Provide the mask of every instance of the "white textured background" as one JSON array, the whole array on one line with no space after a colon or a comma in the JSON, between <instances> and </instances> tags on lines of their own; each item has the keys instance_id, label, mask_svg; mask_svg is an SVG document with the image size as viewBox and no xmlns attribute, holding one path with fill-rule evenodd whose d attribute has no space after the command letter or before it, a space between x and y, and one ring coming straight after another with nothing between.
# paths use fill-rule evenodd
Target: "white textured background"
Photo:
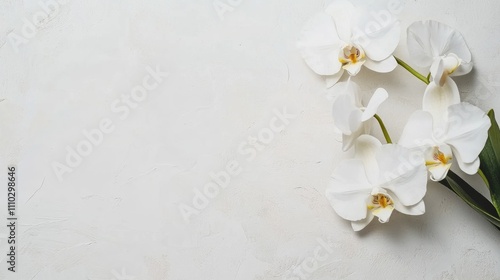
<instances>
[{"instance_id":1,"label":"white textured background","mask_svg":"<svg viewBox=\"0 0 500 280\"><path fill-rule=\"evenodd\" d=\"M6 165L16 164L18 168L18 273L8 272L5 260L7 249L5 226L0 227L0 279L239 279L292 279L293 269L298 268L311 279L500 279L500 232L440 185L430 184L426 198L427 214L419 217L407 217L396 213L388 224L382 225L375 222L360 234L353 233L349 225L335 214L323 194L332 170L343 156L332 124L331 109L322 80L308 69L295 48L296 39L303 24L330 1L316 0L228 1L236 6L220 19L211 0L173 0L123 1L102 0L68 1L51 18L40 23L36 34L15 51L6 34L21 34L25 21L41 10L38 1L0 0L0 99L0 148L1 184L6 185ZM473 54L475 69L471 75L456 79L464 99L476 92L489 93L486 98L472 98L472 102L485 109L494 108L500 112L500 40L500 1L419 0L406 2L406 8L400 16L403 29L417 19L435 19L455 27L464 35ZM380 114L396 140L411 112L419 107L425 85L399 68L389 75L377 75L366 70L356 78L366 93L379 86L386 87L391 99L382 106ZM65 163L66 146L74 148L84 137L81 131L95 129L104 118L109 118L116 128L70 173L66 173L60 183L52 169L53 162ZM195 191L211 181L209 173L222 171L232 159L240 163L242 171L187 224L183 219L178 206L191 204ZM111 109L113 102L131 91L147 75L146 66L157 67L171 74L123 119ZM267 128L275 110L284 109L297 116L249 161L238 150L239 145ZM306 273L304 267L323 242L330 247L327 258ZM6 187L0 187L0 217L6 217ZM407 61L409 56L403 45L395 53Z\"/></svg>"}]
</instances>

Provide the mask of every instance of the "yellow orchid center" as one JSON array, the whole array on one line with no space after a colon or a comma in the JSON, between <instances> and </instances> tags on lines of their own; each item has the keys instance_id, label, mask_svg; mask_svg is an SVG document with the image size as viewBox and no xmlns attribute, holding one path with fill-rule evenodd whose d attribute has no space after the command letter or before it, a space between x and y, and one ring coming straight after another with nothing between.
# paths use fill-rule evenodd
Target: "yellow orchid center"
<instances>
[{"instance_id":1,"label":"yellow orchid center","mask_svg":"<svg viewBox=\"0 0 500 280\"><path fill-rule=\"evenodd\" d=\"M359 48L355 46L351 45L346 45L341 51L339 55L339 61L344 65L348 64L349 63L356 63L361 60L365 58L364 52Z\"/></svg>"},{"instance_id":2,"label":"yellow orchid center","mask_svg":"<svg viewBox=\"0 0 500 280\"><path fill-rule=\"evenodd\" d=\"M437 161L439 161L444 164L447 164L448 160L445 155L441 151L437 150L437 151L434 155L434 159Z\"/></svg>"},{"instance_id":3,"label":"yellow orchid center","mask_svg":"<svg viewBox=\"0 0 500 280\"><path fill-rule=\"evenodd\" d=\"M372 192L367 205L368 210L375 216L378 217L380 222L384 223L388 221L390 217L393 210L395 209L394 202L389 194L383 189L379 188L375 188Z\"/></svg>"},{"instance_id":4,"label":"yellow orchid center","mask_svg":"<svg viewBox=\"0 0 500 280\"><path fill-rule=\"evenodd\" d=\"M432 160L427 160L426 163L427 166L432 166L438 164L446 165L447 164L452 160L452 156L450 154L449 156L445 155L442 151L440 151L438 147L434 147L432 153Z\"/></svg>"},{"instance_id":5,"label":"yellow orchid center","mask_svg":"<svg viewBox=\"0 0 500 280\"><path fill-rule=\"evenodd\" d=\"M385 208L389 205L392 205L393 203L391 199L387 196L382 194L377 194L377 195L373 197L373 201L372 201L376 206L377 204L379 205L383 208Z\"/></svg>"}]
</instances>

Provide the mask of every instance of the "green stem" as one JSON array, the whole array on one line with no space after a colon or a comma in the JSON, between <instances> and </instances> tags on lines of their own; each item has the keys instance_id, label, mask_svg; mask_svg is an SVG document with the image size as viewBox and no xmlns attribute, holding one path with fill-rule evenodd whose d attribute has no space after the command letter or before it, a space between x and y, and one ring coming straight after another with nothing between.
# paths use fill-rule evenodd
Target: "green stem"
<instances>
[{"instance_id":1,"label":"green stem","mask_svg":"<svg viewBox=\"0 0 500 280\"><path fill-rule=\"evenodd\" d=\"M418 72L406 63L400 59L396 57L395 58L398 64L404 68L413 75L425 83L428 84L430 83L429 78L430 77L426 77Z\"/></svg>"},{"instance_id":2,"label":"green stem","mask_svg":"<svg viewBox=\"0 0 500 280\"><path fill-rule=\"evenodd\" d=\"M485 175L481 169L478 169L478 174L482 179L488 188L489 190L490 188L489 182Z\"/></svg>"},{"instance_id":3,"label":"green stem","mask_svg":"<svg viewBox=\"0 0 500 280\"><path fill-rule=\"evenodd\" d=\"M376 113L374 116L375 118L378 122L380 126L385 138L387 143L390 144L392 144L392 141L390 136L381 118Z\"/></svg>"}]
</instances>

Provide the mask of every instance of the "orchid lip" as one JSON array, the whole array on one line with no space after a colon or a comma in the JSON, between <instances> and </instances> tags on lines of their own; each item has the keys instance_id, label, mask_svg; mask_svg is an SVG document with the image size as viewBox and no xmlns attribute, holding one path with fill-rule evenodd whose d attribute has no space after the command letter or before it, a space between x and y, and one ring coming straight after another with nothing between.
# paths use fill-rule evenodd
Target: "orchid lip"
<instances>
[{"instance_id":1,"label":"orchid lip","mask_svg":"<svg viewBox=\"0 0 500 280\"><path fill-rule=\"evenodd\" d=\"M348 64L353 64L364 61L366 56L365 53L361 47L350 44L348 44L342 48L339 53L339 60L342 64L344 66Z\"/></svg>"},{"instance_id":2,"label":"orchid lip","mask_svg":"<svg viewBox=\"0 0 500 280\"><path fill-rule=\"evenodd\" d=\"M452 159L453 159L451 155L446 155L438 148L440 147L433 147L432 158L432 160L427 160L426 162L426 166L433 166L441 164L444 165L449 164Z\"/></svg>"},{"instance_id":3,"label":"orchid lip","mask_svg":"<svg viewBox=\"0 0 500 280\"><path fill-rule=\"evenodd\" d=\"M378 208L385 208L394 204L392 200L389 196L384 194L379 193L375 195L372 195L371 204L368 205L368 209L372 210Z\"/></svg>"},{"instance_id":4,"label":"orchid lip","mask_svg":"<svg viewBox=\"0 0 500 280\"><path fill-rule=\"evenodd\" d=\"M380 222L383 223L388 222L392 212L395 208L394 201L390 195L383 189L379 188L375 188L372 192L369 200L367 204L367 208L371 211L373 215L378 217Z\"/></svg>"}]
</instances>

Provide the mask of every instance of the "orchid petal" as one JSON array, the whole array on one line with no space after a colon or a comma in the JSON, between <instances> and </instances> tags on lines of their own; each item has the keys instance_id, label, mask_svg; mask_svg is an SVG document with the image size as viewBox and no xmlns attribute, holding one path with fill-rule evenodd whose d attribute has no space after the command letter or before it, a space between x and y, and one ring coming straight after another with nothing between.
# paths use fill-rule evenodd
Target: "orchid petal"
<instances>
[{"instance_id":1,"label":"orchid petal","mask_svg":"<svg viewBox=\"0 0 500 280\"><path fill-rule=\"evenodd\" d=\"M340 82L330 89L330 91L334 92L334 94L339 96L343 94L347 94L353 96L354 98L355 103L353 103L357 106L361 106L362 104L361 103L360 88L358 84L354 82L349 78L348 80L344 82Z\"/></svg>"},{"instance_id":2,"label":"orchid petal","mask_svg":"<svg viewBox=\"0 0 500 280\"><path fill-rule=\"evenodd\" d=\"M470 163L466 163L461 159L460 154L456 153L455 156L458 164L461 170L465 173L469 175L473 175L477 173L479 169L480 165L480 159L479 157L474 160L474 161Z\"/></svg>"},{"instance_id":3,"label":"orchid petal","mask_svg":"<svg viewBox=\"0 0 500 280\"><path fill-rule=\"evenodd\" d=\"M335 126L344 134L350 135L352 132L350 129L349 117L353 111L358 110L351 107L349 102L349 97L344 95L340 95L335 101L333 108L333 114ZM347 106L341 106L345 104Z\"/></svg>"},{"instance_id":4,"label":"orchid petal","mask_svg":"<svg viewBox=\"0 0 500 280\"><path fill-rule=\"evenodd\" d=\"M383 60L379 61L374 61L370 59L366 59L364 66L373 71L380 73L387 73L393 71L397 66L397 62L393 56L392 55L387 58Z\"/></svg>"},{"instance_id":5,"label":"orchid petal","mask_svg":"<svg viewBox=\"0 0 500 280\"><path fill-rule=\"evenodd\" d=\"M370 135L360 135L355 143L355 158L362 160L365 167L367 177L369 182L376 183L378 178L379 168L376 159L376 153L382 146L381 142L376 138Z\"/></svg>"},{"instance_id":6,"label":"orchid petal","mask_svg":"<svg viewBox=\"0 0 500 280\"><path fill-rule=\"evenodd\" d=\"M471 62L471 54L463 37L459 32L444 24L434 21L420 21L414 23L408 27L407 34L407 43L409 51L415 60L415 64L421 67L429 67L433 62L434 58L453 53L466 62Z\"/></svg>"},{"instance_id":7,"label":"orchid petal","mask_svg":"<svg viewBox=\"0 0 500 280\"><path fill-rule=\"evenodd\" d=\"M361 135L356 142L355 149L355 158L362 160L364 163L365 159L371 158L375 158L376 155L378 150L382 147L382 143L376 138L370 135ZM366 166L365 164L365 167L370 168L374 168L378 169L377 165L373 166Z\"/></svg>"},{"instance_id":8,"label":"orchid petal","mask_svg":"<svg viewBox=\"0 0 500 280\"><path fill-rule=\"evenodd\" d=\"M327 198L338 215L345 219L352 221L358 221L367 218L367 209L366 200L369 196L372 188L367 180L364 167L362 161L354 159L344 161L334 170L330 184L326 191Z\"/></svg>"},{"instance_id":9,"label":"orchid petal","mask_svg":"<svg viewBox=\"0 0 500 280\"><path fill-rule=\"evenodd\" d=\"M351 225L354 231L359 231L363 229L373 220L374 216L369 210L366 218L358 221L353 221L352 220Z\"/></svg>"},{"instance_id":10,"label":"orchid petal","mask_svg":"<svg viewBox=\"0 0 500 280\"><path fill-rule=\"evenodd\" d=\"M461 60L458 56L453 53L449 53L451 54L448 54L442 58L444 65L444 69L450 73L454 72L460 65L461 61Z\"/></svg>"},{"instance_id":11,"label":"orchid petal","mask_svg":"<svg viewBox=\"0 0 500 280\"><path fill-rule=\"evenodd\" d=\"M361 23L357 25L365 29L357 28L357 31L353 37L353 42L361 46L364 50L368 58L374 61L381 61L387 59L395 50L399 43L401 30L399 21L391 21L382 26L378 24L373 24L373 20L366 23L367 24Z\"/></svg>"},{"instance_id":12,"label":"orchid petal","mask_svg":"<svg viewBox=\"0 0 500 280\"><path fill-rule=\"evenodd\" d=\"M424 23L425 22L415 22L409 26L407 30L407 46L409 51L412 55L415 64L423 68L429 67L434 61L435 56L430 43L430 31Z\"/></svg>"},{"instance_id":13,"label":"orchid petal","mask_svg":"<svg viewBox=\"0 0 500 280\"><path fill-rule=\"evenodd\" d=\"M356 10L352 3L346 0L336 0L326 8L325 12L332 17L335 23L337 33L340 39L346 42L351 41L352 31L351 33L352 27L352 23Z\"/></svg>"},{"instance_id":14,"label":"orchid petal","mask_svg":"<svg viewBox=\"0 0 500 280\"><path fill-rule=\"evenodd\" d=\"M358 130L351 132L351 134L342 134L343 151L346 151L350 149L354 144L357 139L364 134L366 134L370 132L370 128L371 128L370 124L368 122L364 122L360 127Z\"/></svg>"},{"instance_id":15,"label":"orchid petal","mask_svg":"<svg viewBox=\"0 0 500 280\"><path fill-rule=\"evenodd\" d=\"M320 13L312 18L304 27L298 40L297 45L307 65L315 72L320 75L336 75L340 70L342 65L338 59L338 54L343 44L338 36L333 19L328 15L324 13Z\"/></svg>"},{"instance_id":16,"label":"orchid petal","mask_svg":"<svg viewBox=\"0 0 500 280\"><path fill-rule=\"evenodd\" d=\"M441 87L443 86L446 81L447 75L445 75L445 69L444 62L442 58L437 58L431 66L430 69L431 77L433 78L433 82L437 85Z\"/></svg>"},{"instance_id":17,"label":"orchid petal","mask_svg":"<svg viewBox=\"0 0 500 280\"><path fill-rule=\"evenodd\" d=\"M472 63L461 63L463 62L459 57L452 53L447 55L436 59L430 69L431 75L433 77L433 81L440 86L443 86L448 76L457 76L466 74L471 71L472 67Z\"/></svg>"},{"instance_id":18,"label":"orchid petal","mask_svg":"<svg viewBox=\"0 0 500 280\"><path fill-rule=\"evenodd\" d=\"M326 94L329 98L329 100L333 101L332 104L336 101L338 97L349 92L354 92L356 89L351 88L354 87L358 88L357 84L355 84L351 86L350 83L351 83L350 78L348 80L343 82L339 82L335 84L331 87L326 89L327 93ZM340 71L343 72L343 69ZM327 77L329 76L324 76Z\"/></svg>"},{"instance_id":19,"label":"orchid petal","mask_svg":"<svg viewBox=\"0 0 500 280\"><path fill-rule=\"evenodd\" d=\"M449 164L439 164L434 166L430 166L428 169L430 173L430 179L433 181L438 182L444 179L447 175L447 174L451 167L452 163L447 163Z\"/></svg>"},{"instance_id":20,"label":"orchid petal","mask_svg":"<svg viewBox=\"0 0 500 280\"><path fill-rule=\"evenodd\" d=\"M352 132L357 131L361 128L362 122L361 118L363 113L361 110L362 109L352 110L349 116L349 130Z\"/></svg>"},{"instance_id":21,"label":"orchid petal","mask_svg":"<svg viewBox=\"0 0 500 280\"><path fill-rule=\"evenodd\" d=\"M358 106L360 102L359 91L359 87L354 83L349 81L347 82L339 83L332 88L332 92L338 92L338 95L334 102L332 112L335 124L344 134L351 134L352 132L350 128L350 116L353 111L359 111Z\"/></svg>"},{"instance_id":22,"label":"orchid petal","mask_svg":"<svg viewBox=\"0 0 500 280\"><path fill-rule=\"evenodd\" d=\"M389 144L381 147L377 154L377 161L379 168L379 185L384 188L393 192L402 204L406 206L413 205L419 202L424 196L426 192L427 174L424 159L420 153L411 152L410 150L398 145Z\"/></svg>"},{"instance_id":23,"label":"orchid petal","mask_svg":"<svg viewBox=\"0 0 500 280\"><path fill-rule=\"evenodd\" d=\"M379 208L375 210L372 211L373 215L377 216L380 223L384 223L388 222L392 213L394 209L394 207L392 206L388 206L384 208Z\"/></svg>"},{"instance_id":24,"label":"orchid petal","mask_svg":"<svg viewBox=\"0 0 500 280\"><path fill-rule=\"evenodd\" d=\"M326 87L329 88L333 87L340 79L344 73L344 70L342 69L340 69L336 74L332 75L325 76Z\"/></svg>"},{"instance_id":25,"label":"orchid petal","mask_svg":"<svg viewBox=\"0 0 500 280\"><path fill-rule=\"evenodd\" d=\"M471 62L466 62L462 61L460 64L460 65L454 72L449 75L452 76L460 76L468 74L472 70L473 66L473 63Z\"/></svg>"},{"instance_id":26,"label":"orchid petal","mask_svg":"<svg viewBox=\"0 0 500 280\"><path fill-rule=\"evenodd\" d=\"M398 202L400 201L395 200L394 202L394 206L397 211L404 214L409 215L417 216L418 215L423 215L425 212L425 204L423 200L422 200L416 204L411 206L405 206Z\"/></svg>"},{"instance_id":27,"label":"orchid petal","mask_svg":"<svg viewBox=\"0 0 500 280\"><path fill-rule=\"evenodd\" d=\"M485 144L488 137L488 130L491 125L491 122L486 113L477 107L471 104L463 102L449 107L448 110L448 117L449 121L446 139L446 143L451 146L457 159L464 163L472 163L477 159Z\"/></svg>"},{"instance_id":28,"label":"orchid petal","mask_svg":"<svg viewBox=\"0 0 500 280\"><path fill-rule=\"evenodd\" d=\"M382 88L378 88L374 93L362 115L362 117L361 121L366 121L371 118L375 115L377 111L379 106L388 98L388 94L386 90Z\"/></svg>"},{"instance_id":29,"label":"orchid petal","mask_svg":"<svg viewBox=\"0 0 500 280\"><path fill-rule=\"evenodd\" d=\"M433 136L433 121L432 116L429 112L423 111L415 111L410 117L403 131L398 143L404 147L409 148L414 148L418 147L431 146L436 145Z\"/></svg>"},{"instance_id":30,"label":"orchid petal","mask_svg":"<svg viewBox=\"0 0 500 280\"><path fill-rule=\"evenodd\" d=\"M442 87L431 82L427 87L423 99L423 110L431 113L433 117L435 127L442 127L446 121L447 114L446 113L449 106L460 103L460 96L457 85L452 79L448 77L446 81Z\"/></svg>"},{"instance_id":31,"label":"orchid petal","mask_svg":"<svg viewBox=\"0 0 500 280\"><path fill-rule=\"evenodd\" d=\"M356 76L360 71L362 67L362 65L367 61L366 60L362 61L359 61L355 63L348 63L341 67L345 70L352 76Z\"/></svg>"}]
</instances>

